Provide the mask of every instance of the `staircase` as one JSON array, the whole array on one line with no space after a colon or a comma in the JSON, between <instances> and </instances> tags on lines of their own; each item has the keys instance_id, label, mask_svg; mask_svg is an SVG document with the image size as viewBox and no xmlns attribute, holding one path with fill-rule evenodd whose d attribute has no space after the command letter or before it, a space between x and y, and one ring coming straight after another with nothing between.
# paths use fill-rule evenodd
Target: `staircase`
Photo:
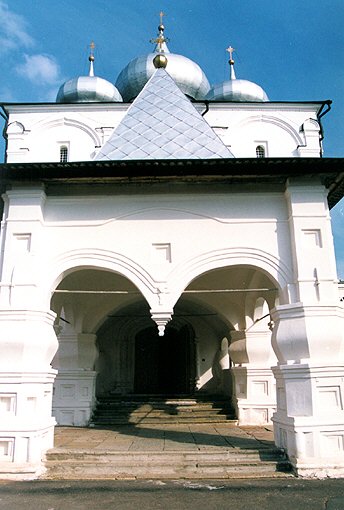
<instances>
[{"instance_id":1,"label":"staircase","mask_svg":"<svg viewBox=\"0 0 344 510\"><path fill-rule=\"evenodd\" d=\"M182 424L203 423L214 423L232 421L236 422L233 408L228 401L215 397L211 398L199 396L195 397L169 397L157 395L133 395L129 397L107 397L99 398L89 426L95 427L131 424L169 424L178 423Z\"/></svg>"},{"instance_id":2,"label":"staircase","mask_svg":"<svg viewBox=\"0 0 344 510\"><path fill-rule=\"evenodd\" d=\"M242 450L226 449L211 451L176 451L154 452L86 451L65 451L61 449L47 451L45 464L46 472L42 478L47 479L71 480L122 479L246 479L279 478L291 477L291 467L283 452L275 448L260 450Z\"/></svg>"},{"instance_id":3,"label":"staircase","mask_svg":"<svg viewBox=\"0 0 344 510\"><path fill-rule=\"evenodd\" d=\"M129 398L113 397L99 399L89 428L61 428L59 446L46 452L45 465L46 471L42 478L50 480L163 479L246 479L292 477L290 465L284 452L273 445L272 437L258 431L258 437L252 432L237 426L232 409L228 403L218 398L181 396L168 398L157 395L136 395Z\"/></svg>"}]
</instances>

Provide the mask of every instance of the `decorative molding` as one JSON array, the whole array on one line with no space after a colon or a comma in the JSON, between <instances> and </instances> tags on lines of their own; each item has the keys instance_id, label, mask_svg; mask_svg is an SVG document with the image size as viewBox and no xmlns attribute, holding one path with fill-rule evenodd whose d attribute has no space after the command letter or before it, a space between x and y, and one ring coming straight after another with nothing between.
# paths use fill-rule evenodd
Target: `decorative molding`
<instances>
[{"instance_id":1,"label":"decorative molding","mask_svg":"<svg viewBox=\"0 0 344 510\"><path fill-rule=\"evenodd\" d=\"M165 328L168 322L172 319L173 311L159 311L157 312L153 310L151 310L151 316L154 322L157 324L158 328L159 336L164 336Z\"/></svg>"},{"instance_id":2,"label":"decorative molding","mask_svg":"<svg viewBox=\"0 0 344 510\"><path fill-rule=\"evenodd\" d=\"M51 295L62 280L66 275L76 270L91 268L104 269L117 273L125 277L138 288L151 306L155 304L154 299L158 294L158 290L155 282L148 272L144 268L128 257L118 253L107 250L100 250L92 249L86 249L74 250L62 253L47 263L48 271L41 274L42 287L46 289L47 297L50 303Z\"/></svg>"},{"instance_id":3,"label":"decorative molding","mask_svg":"<svg viewBox=\"0 0 344 510\"><path fill-rule=\"evenodd\" d=\"M86 133L92 140L95 146L101 145L101 139L97 132L88 125L78 120L65 117L61 117L57 119L52 119L44 121L39 121L36 125L36 129L31 131L36 135L43 131L44 131L58 127L68 126L74 128L79 129Z\"/></svg>"},{"instance_id":4,"label":"decorative molding","mask_svg":"<svg viewBox=\"0 0 344 510\"><path fill-rule=\"evenodd\" d=\"M274 285L280 290L293 280L291 270L281 260L270 253L258 249L250 248L237 248L230 248L212 251L203 253L176 267L168 276L168 281L174 282L173 287L179 289L175 291L175 298L178 299L183 290L196 278L212 270L240 265L245 265L252 266L263 271L268 277L272 279Z\"/></svg>"},{"instance_id":5,"label":"decorative molding","mask_svg":"<svg viewBox=\"0 0 344 510\"><path fill-rule=\"evenodd\" d=\"M21 135L25 134L25 128L23 124L17 121L15 121L13 122L8 124L7 131L7 135Z\"/></svg>"},{"instance_id":6,"label":"decorative molding","mask_svg":"<svg viewBox=\"0 0 344 510\"><path fill-rule=\"evenodd\" d=\"M274 125L288 133L293 139L296 145L301 145L304 141L300 135L296 130L296 129L291 126L291 124L277 117L262 114L258 115L251 116L238 123L237 125L233 127L233 132L234 132L247 126L254 123L261 122L269 124Z\"/></svg>"}]
</instances>

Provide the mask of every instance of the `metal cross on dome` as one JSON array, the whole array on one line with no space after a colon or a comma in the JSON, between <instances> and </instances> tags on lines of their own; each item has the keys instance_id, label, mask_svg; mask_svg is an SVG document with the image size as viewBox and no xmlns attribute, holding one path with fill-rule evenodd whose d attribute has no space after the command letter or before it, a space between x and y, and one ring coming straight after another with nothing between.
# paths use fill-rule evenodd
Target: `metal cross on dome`
<instances>
[{"instance_id":1,"label":"metal cross on dome","mask_svg":"<svg viewBox=\"0 0 344 510\"><path fill-rule=\"evenodd\" d=\"M162 11L161 10L159 14L160 18L160 25L164 24L163 23L163 18L166 14Z\"/></svg>"},{"instance_id":2,"label":"metal cross on dome","mask_svg":"<svg viewBox=\"0 0 344 510\"><path fill-rule=\"evenodd\" d=\"M169 39L164 36L164 32L163 17L167 15L162 11L161 10L159 14L160 18L160 23L158 28L159 30L159 34L157 38L154 38L150 40L151 43L156 44L159 46L159 52L164 52L163 45L164 43L169 42Z\"/></svg>"},{"instance_id":3,"label":"metal cross on dome","mask_svg":"<svg viewBox=\"0 0 344 510\"><path fill-rule=\"evenodd\" d=\"M93 40L92 40L89 46L90 48L90 52L89 61L94 60L94 54L95 44Z\"/></svg>"},{"instance_id":4,"label":"metal cross on dome","mask_svg":"<svg viewBox=\"0 0 344 510\"><path fill-rule=\"evenodd\" d=\"M233 53L235 50L236 49L231 46L229 46L226 50L230 55L230 61L233 61Z\"/></svg>"},{"instance_id":5,"label":"metal cross on dome","mask_svg":"<svg viewBox=\"0 0 344 510\"><path fill-rule=\"evenodd\" d=\"M90 63L89 77L90 76L94 76L94 68L93 64L95 59L94 56L94 51L95 45L94 41L91 41L90 46L89 44L90 50L90 54L88 59Z\"/></svg>"}]
</instances>

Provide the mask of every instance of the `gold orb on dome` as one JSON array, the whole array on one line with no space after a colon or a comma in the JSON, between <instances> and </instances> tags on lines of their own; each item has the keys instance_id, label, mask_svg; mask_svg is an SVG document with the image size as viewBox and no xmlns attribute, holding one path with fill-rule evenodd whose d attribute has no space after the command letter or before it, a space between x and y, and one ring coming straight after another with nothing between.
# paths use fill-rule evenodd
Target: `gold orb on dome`
<instances>
[{"instance_id":1,"label":"gold orb on dome","mask_svg":"<svg viewBox=\"0 0 344 510\"><path fill-rule=\"evenodd\" d=\"M161 54L158 54L154 57L153 62L154 66L156 69L161 68L166 68L168 61L167 57L165 55Z\"/></svg>"}]
</instances>

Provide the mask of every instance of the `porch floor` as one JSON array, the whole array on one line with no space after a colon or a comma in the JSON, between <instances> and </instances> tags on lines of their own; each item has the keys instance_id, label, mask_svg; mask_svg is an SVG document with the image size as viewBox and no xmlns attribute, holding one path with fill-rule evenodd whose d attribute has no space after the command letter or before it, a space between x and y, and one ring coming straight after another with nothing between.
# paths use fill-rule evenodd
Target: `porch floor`
<instances>
[{"instance_id":1,"label":"porch floor","mask_svg":"<svg viewBox=\"0 0 344 510\"><path fill-rule=\"evenodd\" d=\"M252 427L237 426L234 421L217 423L196 423L188 424L172 423L124 425L83 428L57 427L55 434L55 447L46 453L44 479L86 479L207 479L291 477L291 466L283 451L274 446L272 426Z\"/></svg>"},{"instance_id":2,"label":"porch floor","mask_svg":"<svg viewBox=\"0 0 344 510\"><path fill-rule=\"evenodd\" d=\"M194 451L226 449L261 449L274 447L273 430L272 425L256 426L240 426L230 422L226 423L176 424L122 425L92 428L66 427L55 427L55 449L72 450L84 450L124 452L139 452Z\"/></svg>"}]
</instances>

